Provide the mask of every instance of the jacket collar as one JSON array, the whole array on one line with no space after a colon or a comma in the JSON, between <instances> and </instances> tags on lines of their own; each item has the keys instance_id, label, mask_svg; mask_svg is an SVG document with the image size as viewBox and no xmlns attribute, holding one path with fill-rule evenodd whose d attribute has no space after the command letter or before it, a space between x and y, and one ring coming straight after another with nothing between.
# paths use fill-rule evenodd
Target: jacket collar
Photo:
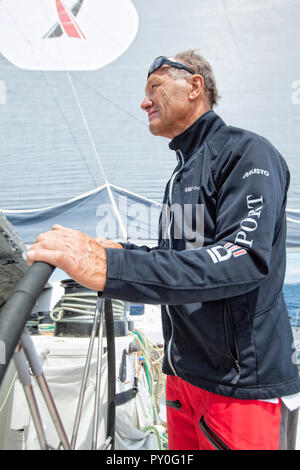
<instances>
[{"instance_id":1,"label":"jacket collar","mask_svg":"<svg viewBox=\"0 0 300 470\"><path fill-rule=\"evenodd\" d=\"M209 110L198 118L191 126L186 129L180 134L174 137L169 144L169 148L176 151L179 150L182 152L185 161L200 147L207 138L212 136L221 126L225 125L224 121L212 110Z\"/></svg>"}]
</instances>

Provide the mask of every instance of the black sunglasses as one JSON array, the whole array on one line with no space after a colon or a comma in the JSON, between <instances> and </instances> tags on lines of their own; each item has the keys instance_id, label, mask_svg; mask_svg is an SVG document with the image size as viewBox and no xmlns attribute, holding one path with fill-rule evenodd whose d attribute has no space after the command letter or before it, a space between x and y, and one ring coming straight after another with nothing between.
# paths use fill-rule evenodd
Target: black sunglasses
<instances>
[{"instance_id":1,"label":"black sunglasses","mask_svg":"<svg viewBox=\"0 0 300 470\"><path fill-rule=\"evenodd\" d=\"M158 56L151 65L149 69L147 79L148 79L151 74L164 65L169 65L176 68L185 70L192 74L196 73L188 67L179 62L176 62L168 59L167 57L163 56Z\"/></svg>"}]
</instances>

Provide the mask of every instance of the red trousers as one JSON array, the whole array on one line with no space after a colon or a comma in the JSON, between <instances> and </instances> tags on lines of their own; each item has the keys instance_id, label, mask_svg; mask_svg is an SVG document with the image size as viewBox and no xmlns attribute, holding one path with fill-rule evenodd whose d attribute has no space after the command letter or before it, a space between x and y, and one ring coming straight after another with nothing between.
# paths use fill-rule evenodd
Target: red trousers
<instances>
[{"instance_id":1,"label":"red trousers","mask_svg":"<svg viewBox=\"0 0 300 470\"><path fill-rule=\"evenodd\" d=\"M279 442L281 414L281 400L276 404L255 400L242 400L223 396L202 390L177 377L167 376L167 386L166 391L169 450L279 450Z\"/></svg>"}]
</instances>

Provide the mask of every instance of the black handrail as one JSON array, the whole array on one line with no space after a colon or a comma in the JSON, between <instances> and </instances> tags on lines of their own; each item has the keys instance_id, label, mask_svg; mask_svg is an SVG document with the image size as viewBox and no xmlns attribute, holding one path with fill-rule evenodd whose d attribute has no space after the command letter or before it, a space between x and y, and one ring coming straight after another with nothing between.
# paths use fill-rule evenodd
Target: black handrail
<instances>
[{"instance_id":1,"label":"black handrail","mask_svg":"<svg viewBox=\"0 0 300 470\"><path fill-rule=\"evenodd\" d=\"M13 293L0 310L0 340L2 348L0 349L5 350L5 359L1 358L0 369L0 386L6 371L22 333L31 314L33 308L44 287L54 270L54 267L45 263L35 262L28 270L23 277L18 283Z\"/></svg>"},{"instance_id":2,"label":"black handrail","mask_svg":"<svg viewBox=\"0 0 300 470\"><path fill-rule=\"evenodd\" d=\"M105 299L105 308L104 306L106 328L107 348L108 380L108 397L107 420L107 438L111 436L111 450L115 449L114 448L115 432L115 422L116 392L116 373L115 350L114 320L113 317L112 303L110 299Z\"/></svg>"}]
</instances>

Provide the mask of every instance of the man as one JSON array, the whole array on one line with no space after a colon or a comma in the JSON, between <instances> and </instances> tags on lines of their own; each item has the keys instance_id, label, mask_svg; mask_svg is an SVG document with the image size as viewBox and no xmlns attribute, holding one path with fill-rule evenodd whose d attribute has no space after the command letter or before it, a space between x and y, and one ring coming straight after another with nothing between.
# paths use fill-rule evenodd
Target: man
<instances>
[{"instance_id":1,"label":"man","mask_svg":"<svg viewBox=\"0 0 300 470\"><path fill-rule=\"evenodd\" d=\"M102 291L106 297L162 305L162 319L165 347L163 370L167 375L167 409L169 449L273 449L293 447L295 442L287 442L287 432L293 419L293 441L295 436L296 412L290 412L298 407L300 387L297 366L293 363L292 334L282 292L285 269L285 239L286 235L285 208L290 175L285 162L278 152L266 139L250 132L226 125L212 109L219 98L210 64L194 51L187 51L172 58L158 57L149 69L145 98L140 106L148 113L151 134L171 138L170 148L176 151L178 163L166 188L163 206L174 209L161 214L159 244L153 249L127 244L120 244L103 239L95 240L79 232L57 226L50 232L40 235L28 255L28 263L39 260L58 266L80 283L92 289ZM174 211L175 206L183 209L193 207L193 214L188 229L180 226L188 219Z\"/></svg>"}]
</instances>

